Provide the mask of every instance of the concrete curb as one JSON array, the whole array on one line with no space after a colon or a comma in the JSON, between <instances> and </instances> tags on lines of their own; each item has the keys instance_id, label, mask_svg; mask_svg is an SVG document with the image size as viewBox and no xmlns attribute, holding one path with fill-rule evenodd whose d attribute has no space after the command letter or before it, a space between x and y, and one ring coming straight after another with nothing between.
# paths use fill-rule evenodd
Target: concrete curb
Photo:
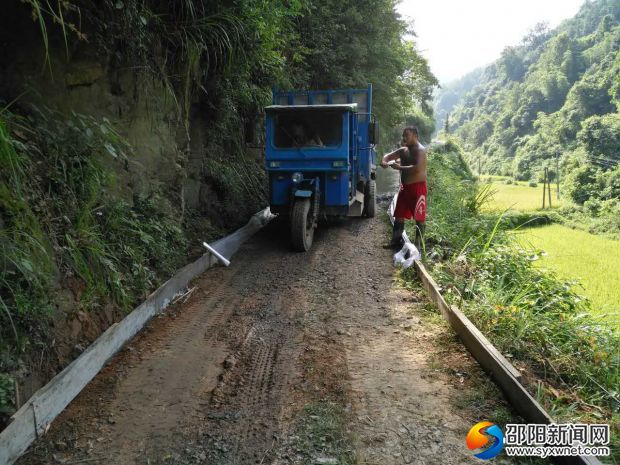
<instances>
[{"instance_id":1,"label":"concrete curb","mask_svg":"<svg viewBox=\"0 0 620 465\"><path fill-rule=\"evenodd\" d=\"M437 285L424 266L420 261L415 261L415 267L418 275L431 300L436 304L442 314L470 352L482 367L494 380L501 389L515 410L529 423L546 424L555 423L551 417L543 408L527 391L520 382L520 374L502 355L465 315L456 307L448 305L441 294ZM562 465L601 465L600 461L594 457L578 456L580 457L552 457L553 462Z\"/></svg>"},{"instance_id":2,"label":"concrete curb","mask_svg":"<svg viewBox=\"0 0 620 465\"><path fill-rule=\"evenodd\" d=\"M134 337L154 315L162 310L169 304L176 293L187 286L190 281L218 262L211 254L205 254L197 260L185 266L153 293L139 306L130 313L121 321L111 326L75 360L30 398L11 418L11 422L7 428L0 433L0 465L13 464L37 437L46 431L51 423L97 374L105 364L123 345ZM247 224L228 236L212 244L219 253L229 258L238 250L241 245L274 217L267 208L254 215Z\"/></svg>"}]
</instances>

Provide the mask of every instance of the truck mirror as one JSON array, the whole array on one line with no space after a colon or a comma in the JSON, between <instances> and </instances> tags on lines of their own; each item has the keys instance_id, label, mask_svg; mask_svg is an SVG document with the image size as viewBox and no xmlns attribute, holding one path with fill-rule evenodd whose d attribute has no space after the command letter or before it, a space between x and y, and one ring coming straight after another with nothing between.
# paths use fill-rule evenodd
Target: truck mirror
<instances>
[{"instance_id":1,"label":"truck mirror","mask_svg":"<svg viewBox=\"0 0 620 465\"><path fill-rule=\"evenodd\" d=\"M378 138L378 124L375 120L375 122L370 122L368 128L368 136L369 144L374 145L378 143L379 136Z\"/></svg>"}]
</instances>

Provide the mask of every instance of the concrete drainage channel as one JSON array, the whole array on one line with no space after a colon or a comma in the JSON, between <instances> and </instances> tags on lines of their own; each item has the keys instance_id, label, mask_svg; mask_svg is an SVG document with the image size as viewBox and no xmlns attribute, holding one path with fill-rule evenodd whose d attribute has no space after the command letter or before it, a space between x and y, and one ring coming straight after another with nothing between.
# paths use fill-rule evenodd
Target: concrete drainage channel
<instances>
[{"instance_id":1,"label":"concrete drainage channel","mask_svg":"<svg viewBox=\"0 0 620 465\"><path fill-rule=\"evenodd\" d=\"M12 464L23 454L36 438L45 433L52 422L99 372L110 358L139 332L153 316L167 307L177 293L184 289L189 282L222 259L227 260L236 252L243 243L274 218L267 207L253 216L247 224L228 236L212 244L215 253L208 253L181 269L120 322L113 325L107 330L75 360L45 386L37 391L12 417L9 426L0 433L0 465Z\"/></svg>"}]
</instances>

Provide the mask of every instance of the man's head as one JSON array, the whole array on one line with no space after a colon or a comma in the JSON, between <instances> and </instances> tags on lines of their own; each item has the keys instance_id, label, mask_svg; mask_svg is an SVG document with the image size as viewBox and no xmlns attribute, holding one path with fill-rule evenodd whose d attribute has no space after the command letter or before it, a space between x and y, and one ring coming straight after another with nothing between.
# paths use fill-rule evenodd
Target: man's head
<instances>
[{"instance_id":1,"label":"man's head","mask_svg":"<svg viewBox=\"0 0 620 465\"><path fill-rule=\"evenodd\" d=\"M412 145L418 142L418 131L416 127L411 126L409 127L404 128L402 136L404 145Z\"/></svg>"},{"instance_id":2,"label":"man's head","mask_svg":"<svg viewBox=\"0 0 620 465\"><path fill-rule=\"evenodd\" d=\"M304 126L300 123L294 123L292 126L291 131L293 139L294 144L304 144L306 141L306 135Z\"/></svg>"}]
</instances>

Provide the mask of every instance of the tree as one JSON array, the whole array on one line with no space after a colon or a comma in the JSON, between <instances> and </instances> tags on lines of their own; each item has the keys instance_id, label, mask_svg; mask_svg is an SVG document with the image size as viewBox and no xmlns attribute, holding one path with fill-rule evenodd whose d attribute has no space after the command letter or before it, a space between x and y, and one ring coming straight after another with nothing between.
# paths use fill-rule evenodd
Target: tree
<instances>
[{"instance_id":1,"label":"tree","mask_svg":"<svg viewBox=\"0 0 620 465\"><path fill-rule=\"evenodd\" d=\"M583 121L581 130L577 135L578 141L583 145L589 156L602 165L607 165L620 162L620 113L615 113L602 116L593 116Z\"/></svg>"},{"instance_id":2,"label":"tree","mask_svg":"<svg viewBox=\"0 0 620 465\"><path fill-rule=\"evenodd\" d=\"M546 22L540 22L530 28L522 40L522 45L530 49L535 49L547 41L550 35L549 23L545 21Z\"/></svg>"},{"instance_id":3,"label":"tree","mask_svg":"<svg viewBox=\"0 0 620 465\"><path fill-rule=\"evenodd\" d=\"M390 129L396 125L401 124L410 107L417 105L423 109L425 114L432 114L431 99L432 91L438 82L432 74L425 59L418 53L413 42L404 40L404 35L411 30L410 26L397 15L394 0L341 0L310 0L307 13L297 18L295 27L300 39L298 46L299 59L288 63L288 74L294 87L327 88L350 87L365 87L369 83L374 83L374 107L383 128Z\"/></svg>"},{"instance_id":4,"label":"tree","mask_svg":"<svg viewBox=\"0 0 620 465\"><path fill-rule=\"evenodd\" d=\"M565 191L570 198L576 203L581 204L591 198L594 193L598 191L597 178L598 170L588 163L570 171L564 182L565 187Z\"/></svg>"},{"instance_id":5,"label":"tree","mask_svg":"<svg viewBox=\"0 0 620 465\"><path fill-rule=\"evenodd\" d=\"M503 51L498 65L501 73L504 75L506 79L514 81L521 81L525 73L526 68L523 62L522 57L516 47L506 47Z\"/></svg>"}]
</instances>

